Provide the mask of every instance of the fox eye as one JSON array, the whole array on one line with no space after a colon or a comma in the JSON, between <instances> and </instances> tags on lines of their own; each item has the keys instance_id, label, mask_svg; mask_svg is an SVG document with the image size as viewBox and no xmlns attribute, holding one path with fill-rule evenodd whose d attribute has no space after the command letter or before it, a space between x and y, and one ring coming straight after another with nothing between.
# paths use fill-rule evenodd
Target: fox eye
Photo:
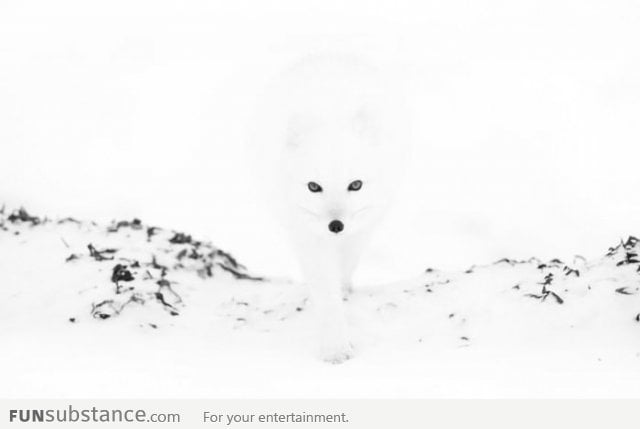
<instances>
[{"instance_id":1,"label":"fox eye","mask_svg":"<svg viewBox=\"0 0 640 429\"><path fill-rule=\"evenodd\" d=\"M352 182L351 182L348 187L348 191L358 191L362 188L363 182L360 180L356 180Z\"/></svg>"},{"instance_id":2,"label":"fox eye","mask_svg":"<svg viewBox=\"0 0 640 429\"><path fill-rule=\"evenodd\" d=\"M310 192L314 193L322 192L323 189L322 188L318 183L311 181L312 182L308 182L307 186Z\"/></svg>"}]
</instances>

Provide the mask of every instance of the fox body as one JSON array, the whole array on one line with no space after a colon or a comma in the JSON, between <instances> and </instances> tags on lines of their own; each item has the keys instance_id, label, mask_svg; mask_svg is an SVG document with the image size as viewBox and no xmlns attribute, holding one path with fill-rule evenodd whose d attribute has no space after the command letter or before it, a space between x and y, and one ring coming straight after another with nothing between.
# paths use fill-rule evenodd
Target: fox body
<instances>
[{"instance_id":1,"label":"fox body","mask_svg":"<svg viewBox=\"0 0 640 429\"><path fill-rule=\"evenodd\" d=\"M267 166L266 176L272 187L269 200L285 227L300 263L301 270L310 288L311 307L315 308L322 359L339 364L353 356L353 347L349 340L343 298L352 291L352 278L363 250L368 243L376 225L383 216L401 177L400 168L406 154L406 134L399 117L401 110L391 91L374 68L355 59L342 57L324 57L305 60L279 76L267 91L257 115L259 127L254 128L252 149L262 167Z\"/></svg>"}]
</instances>

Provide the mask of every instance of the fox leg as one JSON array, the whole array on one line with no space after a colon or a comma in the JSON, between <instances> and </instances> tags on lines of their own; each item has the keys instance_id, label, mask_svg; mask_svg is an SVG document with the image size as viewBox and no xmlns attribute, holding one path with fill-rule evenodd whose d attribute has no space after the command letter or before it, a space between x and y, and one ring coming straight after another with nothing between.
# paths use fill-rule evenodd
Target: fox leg
<instances>
[{"instance_id":1,"label":"fox leg","mask_svg":"<svg viewBox=\"0 0 640 429\"><path fill-rule=\"evenodd\" d=\"M340 246L340 259L339 263L340 269L340 283L341 281L343 295L346 297L353 293L353 275L360 260L360 258L364 244L362 238L358 236L354 236Z\"/></svg>"},{"instance_id":2,"label":"fox leg","mask_svg":"<svg viewBox=\"0 0 640 429\"><path fill-rule=\"evenodd\" d=\"M340 282L327 282L326 280L321 283L311 284L312 291L311 294L312 301L316 307L318 328L320 344L320 353L323 360L333 364L341 363L351 358L353 354L352 346L349 341L347 331L347 323L341 287Z\"/></svg>"},{"instance_id":3,"label":"fox leg","mask_svg":"<svg viewBox=\"0 0 640 429\"><path fill-rule=\"evenodd\" d=\"M302 268L310 287L311 306L314 310L317 330L320 343L320 354L323 360L336 364L344 362L353 356L353 349L349 341L346 316L342 292L342 282L339 259L335 248L324 246L314 246L311 253L308 245L301 255Z\"/></svg>"}]
</instances>

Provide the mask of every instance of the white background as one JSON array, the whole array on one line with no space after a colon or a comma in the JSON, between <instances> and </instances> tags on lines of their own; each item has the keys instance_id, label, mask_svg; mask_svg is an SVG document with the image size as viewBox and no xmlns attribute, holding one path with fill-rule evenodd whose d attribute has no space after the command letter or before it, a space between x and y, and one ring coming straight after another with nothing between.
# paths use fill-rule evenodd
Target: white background
<instances>
[{"instance_id":1,"label":"white background","mask_svg":"<svg viewBox=\"0 0 640 429\"><path fill-rule=\"evenodd\" d=\"M408 86L414 111L415 154L401 201L379 233L362 267L363 280L412 276L428 266L458 268L503 257L568 257L576 252L595 257L622 236L640 231L639 158L640 124L640 3L632 1L349 1L180 1L40 2L3 0L0 4L0 202L12 207L22 204L36 213L102 219L139 217L149 223L185 230L231 251L255 271L288 275L294 271L279 234L252 195L243 146L246 124L257 90L285 65L313 51L338 49L360 53L393 70Z\"/></svg>"}]
</instances>

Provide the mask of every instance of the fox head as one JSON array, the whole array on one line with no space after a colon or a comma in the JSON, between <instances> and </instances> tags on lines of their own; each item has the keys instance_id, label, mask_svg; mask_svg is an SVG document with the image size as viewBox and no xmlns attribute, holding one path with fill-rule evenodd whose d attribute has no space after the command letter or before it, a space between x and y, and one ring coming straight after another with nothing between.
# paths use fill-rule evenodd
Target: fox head
<instances>
[{"instance_id":1,"label":"fox head","mask_svg":"<svg viewBox=\"0 0 640 429\"><path fill-rule=\"evenodd\" d=\"M393 177L389 175L389 168L392 163L382 145L376 140L380 137L370 122L373 118L360 110L347 118L292 118L282 155L280 190L288 203L290 213L295 214L296 221L312 234L323 235L339 239L372 227L383 213L393 189Z\"/></svg>"},{"instance_id":2,"label":"fox head","mask_svg":"<svg viewBox=\"0 0 640 429\"><path fill-rule=\"evenodd\" d=\"M407 158L406 117L399 92L372 65L351 57L311 57L295 65L274 79L259 98L249 135L249 152L258 186L281 223L295 222L310 233L338 240L372 227L380 219L399 184L404 162Z\"/></svg>"}]
</instances>

